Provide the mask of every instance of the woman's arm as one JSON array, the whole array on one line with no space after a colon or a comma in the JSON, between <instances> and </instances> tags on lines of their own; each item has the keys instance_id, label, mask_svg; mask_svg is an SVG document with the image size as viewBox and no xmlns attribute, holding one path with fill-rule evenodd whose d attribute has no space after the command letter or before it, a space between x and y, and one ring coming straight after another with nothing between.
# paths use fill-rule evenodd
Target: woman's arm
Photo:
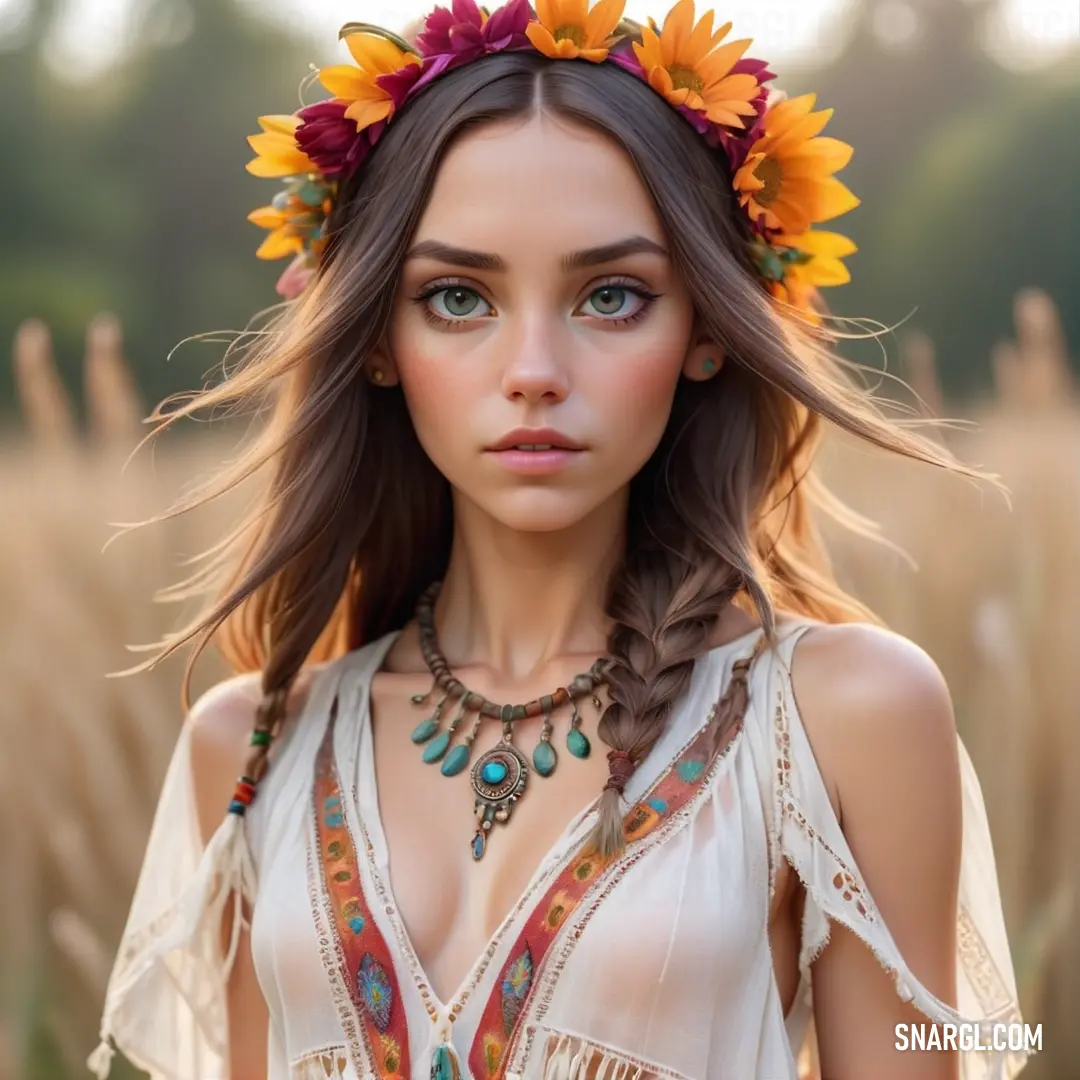
<instances>
[{"instance_id":1,"label":"woman's arm","mask_svg":"<svg viewBox=\"0 0 1080 1080\"><path fill-rule=\"evenodd\" d=\"M900 636L870 626L850 624L811 630L796 649L791 674L797 705L838 818L866 884L910 969L935 996L954 1005L956 992L955 949L962 827L961 792L955 723L948 690L936 665L921 649ZM847 929L833 922L830 943L813 966L813 996L823 1080L956 1080L959 1065L956 1052L896 1051L895 1024L931 1022L897 996L893 981L866 946Z\"/></svg>"},{"instance_id":2,"label":"woman's arm","mask_svg":"<svg viewBox=\"0 0 1080 1080\"><path fill-rule=\"evenodd\" d=\"M243 772L259 699L258 681L249 676L240 676L213 688L193 704L191 712L191 764L200 829L205 845L222 822L238 778ZM254 970L247 929L241 932L239 947L228 984L229 1052L230 1080L266 1080L267 1066L268 1012ZM223 952L230 938L233 907L228 904L222 930Z\"/></svg>"}]
</instances>

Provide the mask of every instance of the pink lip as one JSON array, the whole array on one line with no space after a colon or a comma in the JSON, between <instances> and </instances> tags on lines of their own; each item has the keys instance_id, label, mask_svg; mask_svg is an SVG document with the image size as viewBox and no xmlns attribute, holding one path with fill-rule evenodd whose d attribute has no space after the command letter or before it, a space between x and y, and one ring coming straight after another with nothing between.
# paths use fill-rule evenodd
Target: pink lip
<instances>
[{"instance_id":1,"label":"pink lip","mask_svg":"<svg viewBox=\"0 0 1080 1080\"><path fill-rule=\"evenodd\" d=\"M536 476L553 475L566 469L584 451L564 448L554 448L550 450L536 451L517 450L511 449L490 451L491 455L506 469L519 474Z\"/></svg>"},{"instance_id":2,"label":"pink lip","mask_svg":"<svg viewBox=\"0 0 1080 1080\"><path fill-rule=\"evenodd\" d=\"M547 428L532 429L521 427L508 433L487 449L491 451L508 451L519 445L549 445L556 449L578 451L585 449L583 445L571 439L555 429ZM547 451L537 451L542 453Z\"/></svg>"}]
</instances>

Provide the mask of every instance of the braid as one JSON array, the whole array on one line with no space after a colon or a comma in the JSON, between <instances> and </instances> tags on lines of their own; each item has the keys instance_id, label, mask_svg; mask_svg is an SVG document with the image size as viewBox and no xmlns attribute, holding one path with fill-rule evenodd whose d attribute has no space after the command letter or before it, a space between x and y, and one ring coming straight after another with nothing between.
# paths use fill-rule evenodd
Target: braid
<instances>
[{"instance_id":1,"label":"braid","mask_svg":"<svg viewBox=\"0 0 1080 1080\"><path fill-rule=\"evenodd\" d=\"M673 705L688 690L695 659L705 651L718 616L742 586L742 576L728 566L718 567L714 561L692 562L656 546L625 562L614 579L608 613L615 623L609 641L610 664L606 679L612 701L600 720L599 737L612 748L608 755L611 773L601 797L599 820L591 840L604 858L622 851L626 841L620 799L628 779L662 734Z\"/></svg>"},{"instance_id":2,"label":"braid","mask_svg":"<svg viewBox=\"0 0 1080 1080\"><path fill-rule=\"evenodd\" d=\"M282 685L275 689L265 689L266 677L264 673L263 697L256 710L256 718L250 741L250 749L245 763L244 774L238 779L232 800L229 805L229 813L243 816L254 798L258 785L264 777L269 765L269 754L272 743L280 732L284 721L289 691L296 676L291 677Z\"/></svg>"}]
</instances>

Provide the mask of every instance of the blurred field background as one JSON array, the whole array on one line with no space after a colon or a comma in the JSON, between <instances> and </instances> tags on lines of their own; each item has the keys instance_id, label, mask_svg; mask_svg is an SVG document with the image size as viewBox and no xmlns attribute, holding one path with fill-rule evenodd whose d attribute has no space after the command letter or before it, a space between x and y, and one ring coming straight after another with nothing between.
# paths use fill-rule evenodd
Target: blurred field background
<instances>
[{"instance_id":1,"label":"blurred field background","mask_svg":"<svg viewBox=\"0 0 1080 1080\"><path fill-rule=\"evenodd\" d=\"M171 346L194 332L240 328L272 299L276 268L253 260L260 235L244 218L269 192L242 170L256 115L293 109L306 64L333 57L333 25L351 18L400 23L427 5L285 0L274 10L240 0L0 0L0 344L0 557L0 1080L65 1080L84 1077L111 955L122 927L161 779L180 722L178 658L134 679L103 678L140 660L123 647L155 640L193 612L152 602L155 594L190 571L183 562L217 542L251 493L240 490L198 514L128 536L102 554L112 523L149 518L233 451L245 431L234 421L187 428L121 469L152 406L171 392L198 387L221 359L223 344L188 344L165 363ZM857 146L845 179L865 201L844 223L862 250L850 260L855 282L829 296L836 312L905 324L887 341L890 372L908 380L915 395L886 379L878 388L905 406L974 422L941 435L965 459L1000 473L1013 492L1011 511L999 495L834 440L822 454L825 479L908 556L828 531L840 578L897 630L924 645L948 676L963 734L984 785L1026 1018L1043 1024L1045 1050L1023 1074L1033 1080L1080 1079L1080 784L1080 407L1075 378L1080 327L1080 138L1080 10L1074 2L993 0L736 0L716 10L760 42L790 93L817 90L819 105L837 108L829 132ZM194 679L196 693L228 673L209 652ZM862 343L844 348L852 359L880 368L879 348Z\"/></svg>"}]
</instances>

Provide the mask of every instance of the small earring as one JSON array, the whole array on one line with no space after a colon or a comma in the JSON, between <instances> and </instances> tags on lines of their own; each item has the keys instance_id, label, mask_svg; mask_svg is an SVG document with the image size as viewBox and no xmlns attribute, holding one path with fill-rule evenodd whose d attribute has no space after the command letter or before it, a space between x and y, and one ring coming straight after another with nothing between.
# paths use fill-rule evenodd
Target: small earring
<instances>
[{"instance_id":1,"label":"small earring","mask_svg":"<svg viewBox=\"0 0 1080 1080\"><path fill-rule=\"evenodd\" d=\"M372 373L372 377L373 381L379 384L383 383L385 379L385 374L380 368L375 368Z\"/></svg>"},{"instance_id":2,"label":"small earring","mask_svg":"<svg viewBox=\"0 0 1080 1080\"><path fill-rule=\"evenodd\" d=\"M715 374L717 370L717 364L713 359L708 358L703 361L703 369L706 376L711 376Z\"/></svg>"}]
</instances>

